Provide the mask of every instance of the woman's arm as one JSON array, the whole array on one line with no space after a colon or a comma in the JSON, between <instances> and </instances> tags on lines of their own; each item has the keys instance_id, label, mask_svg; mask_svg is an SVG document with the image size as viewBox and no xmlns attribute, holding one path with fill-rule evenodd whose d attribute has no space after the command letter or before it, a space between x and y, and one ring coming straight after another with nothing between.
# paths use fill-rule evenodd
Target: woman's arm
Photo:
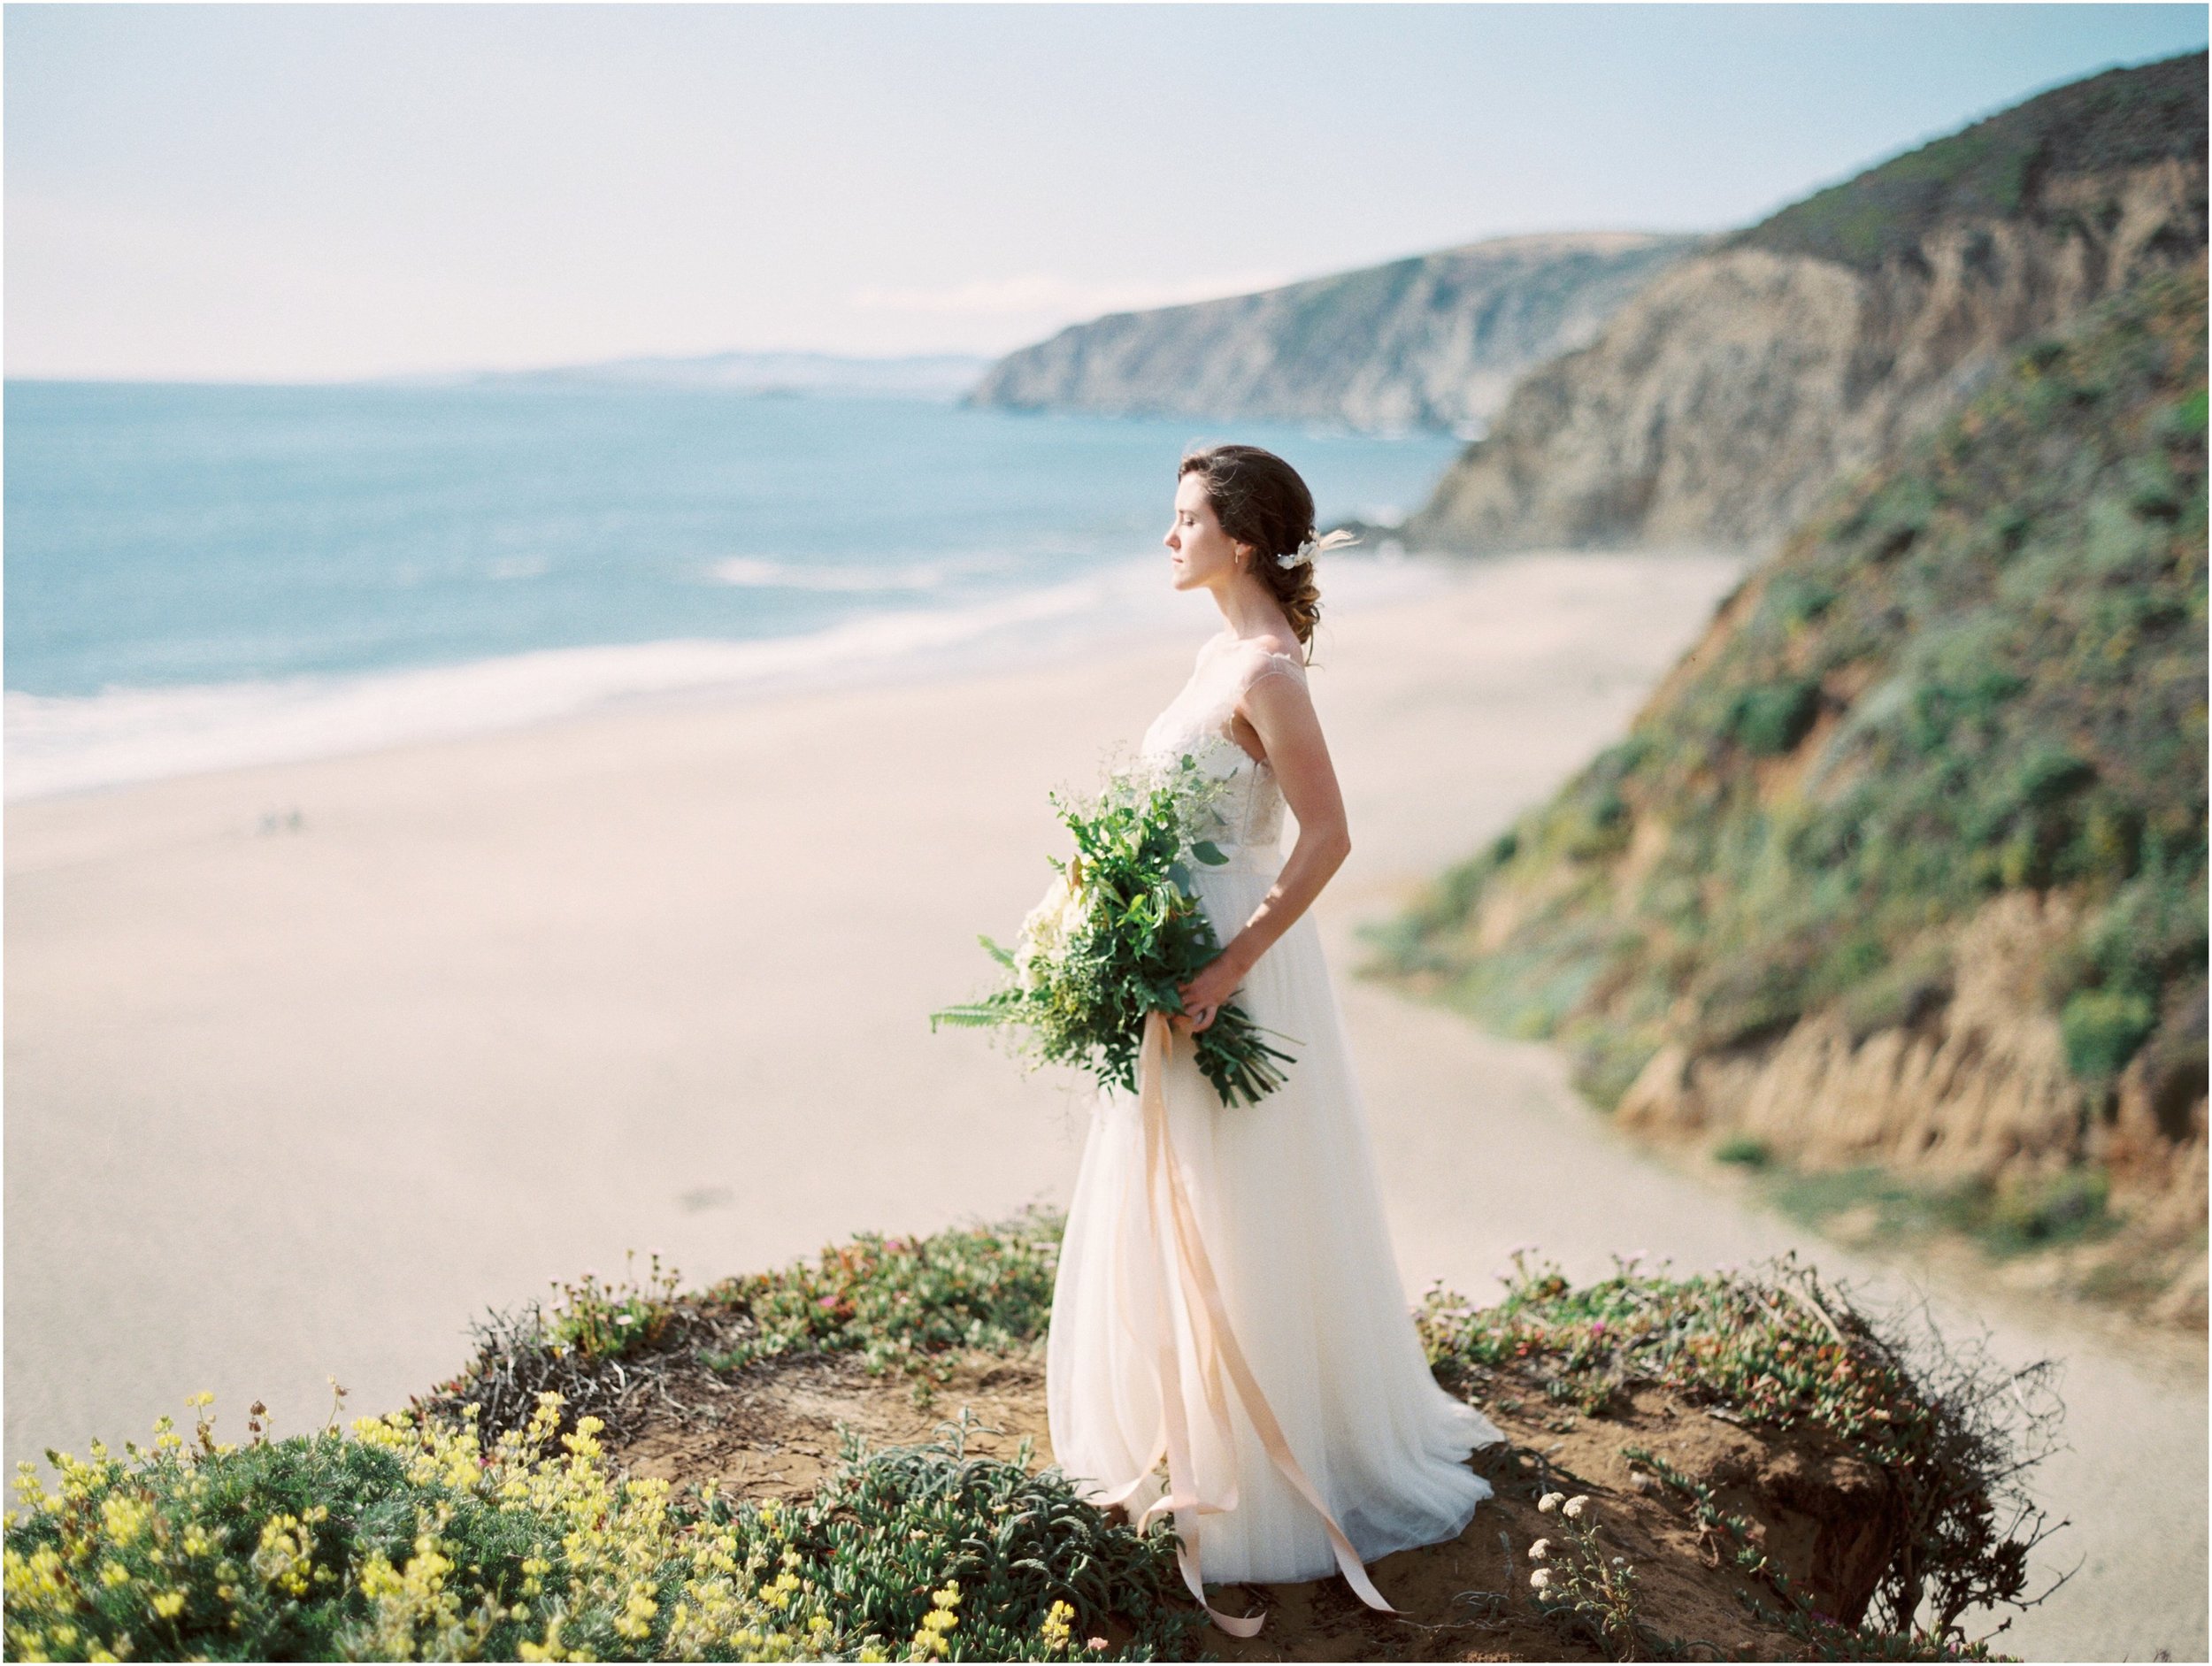
<instances>
[{"instance_id":1,"label":"woman's arm","mask_svg":"<svg viewBox=\"0 0 2212 1666\"><path fill-rule=\"evenodd\" d=\"M1316 711L1302 681L1292 674L1263 675L1248 692L1239 710L1256 733L1300 831L1273 886L1248 921L1220 955L1181 989L1187 1009L1203 1011L1203 1022L1173 1021L1188 1033L1204 1030L1261 957L1305 911L1350 853L1350 839L1341 795Z\"/></svg>"}]
</instances>

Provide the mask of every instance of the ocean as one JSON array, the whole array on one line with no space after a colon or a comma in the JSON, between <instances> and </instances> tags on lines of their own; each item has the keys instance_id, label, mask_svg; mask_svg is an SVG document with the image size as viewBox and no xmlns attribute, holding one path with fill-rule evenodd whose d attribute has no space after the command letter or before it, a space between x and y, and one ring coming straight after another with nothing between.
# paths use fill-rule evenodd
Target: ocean
<instances>
[{"instance_id":1,"label":"ocean","mask_svg":"<svg viewBox=\"0 0 2212 1666\"><path fill-rule=\"evenodd\" d=\"M1182 450L1232 437L1278 449L1313 486L1322 518L1391 521L1421 501L1460 445L1448 435L1373 436L1280 425L1010 412L917 398L495 381L457 386L231 386L9 382L4 394L4 776L9 800L515 726L617 702L859 679L1049 654L1084 636L1188 615L1202 635L1213 620L1204 599L1171 593L1163 546ZM1323 584L1339 596L1419 584L1419 566L1384 550L1337 557Z\"/></svg>"}]
</instances>

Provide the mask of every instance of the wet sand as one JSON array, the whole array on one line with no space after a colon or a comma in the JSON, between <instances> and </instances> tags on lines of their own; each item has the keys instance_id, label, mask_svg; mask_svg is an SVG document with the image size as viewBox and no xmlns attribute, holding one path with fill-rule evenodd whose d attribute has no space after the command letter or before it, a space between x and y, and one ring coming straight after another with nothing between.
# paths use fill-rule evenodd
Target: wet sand
<instances>
[{"instance_id":1,"label":"wet sand","mask_svg":"<svg viewBox=\"0 0 2212 1666\"><path fill-rule=\"evenodd\" d=\"M1001 674L605 714L523 732L12 805L6 810L6 1460L135 1435L203 1387L234 1434L256 1396L291 1431L324 1422L334 1372L354 1412L398 1404L463 1362L470 1315L546 1294L549 1281L657 1248L694 1283L773 1263L863 1228L918 1232L1067 1195L1081 1143L1081 1102L1050 1077L1022 1078L977 1034L929 1033L926 1012L988 981L977 932L1008 933L1042 887L1059 836L1044 789L1086 784L1175 691L1214 618L1196 597L1187 626ZM1734 578L1732 558L1578 556L1522 557L1470 569L1437 594L1333 617L1313 684L1348 798L1356 851L1317 908L1343 991L1409 1290L1439 1274L1480 1298L1512 1245L1539 1242L1579 1274L1638 1248L1688 1270L1804 1244L1823 1266L1899 1282L1618 1141L1564 1086L1555 1060L1351 979L1355 927L1494 832L1614 736ZM2007 1357L2070 1352L2070 1452L2047 1471L2049 1493L2075 1521L2052 1560L2091 1557L2074 1584L2000 1646L2044 1658L2204 1654L2206 1397L2201 1370L2120 1356L2087 1330L1977 1302Z\"/></svg>"}]
</instances>

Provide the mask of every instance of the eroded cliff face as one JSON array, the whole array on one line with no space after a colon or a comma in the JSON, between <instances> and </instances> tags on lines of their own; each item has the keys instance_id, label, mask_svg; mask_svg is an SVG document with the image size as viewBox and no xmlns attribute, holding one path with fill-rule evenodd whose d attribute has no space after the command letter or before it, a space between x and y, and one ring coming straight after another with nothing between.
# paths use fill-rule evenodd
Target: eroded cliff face
<instances>
[{"instance_id":1,"label":"eroded cliff face","mask_svg":"<svg viewBox=\"0 0 2212 1666\"><path fill-rule=\"evenodd\" d=\"M2085 1161L2103 1168L2125 1224L2118 1237L2078 1249L2076 1278L2108 1268L2147 1297L2145 1317L2200 1324L2208 1303L2202 1234L2208 1203L2207 1109L2200 1066L2173 1071L2150 1054L2137 1056L2108 1091L2089 1091L2069 1068L2060 1025L2040 997L2043 980L2080 923L2080 898L2056 892L1996 896L1956 933L1952 990L1903 1022L1862 1033L1832 1010L1798 1022L1777 1040L1703 1052L1672 1043L1653 1057L1616 1108L1623 1125L1649 1135L1701 1144L1738 1136L1804 1170L1870 1164L1947 1182L2001 1177L2016 1186L2060 1178Z\"/></svg>"},{"instance_id":2,"label":"eroded cliff face","mask_svg":"<svg viewBox=\"0 0 2212 1666\"><path fill-rule=\"evenodd\" d=\"M1613 316L1592 343L1535 371L1514 393L1491 430L1456 462L1404 531L1416 547L1488 551L1525 548L1720 542L1763 549L1808 512L1839 478L1878 459L1955 408L2022 342L2062 326L2089 305L2149 273L2186 266L2206 243L2204 57L2196 55L2064 87L1800 203L1663 273Z\"/></svg>"},{"instance_id":3,"label":"eroded cliff face","mask_svg":"<svg viewBox=\"0 0 2212 1666\"><path fill-rule=\"evenodd\" d=\"M1807 513L1837 478L1878 459L1956 407L2021 342L2056 326L2146 273L2179 265L2205 244L2205 168L2170 160L2115 178L2081 177L2054 182L2048 198L2078 212L2056 222L1951 222L1931 232L1910 256L1867 273L1832 261L1749 247L1722 250L1675 266L1615 316L1590 346L1545 366L1517 388L1493 430L1453 465L1405 533L1416 547L1491 550L1566 546L1726 543L1763 549Z\"/></svg>"},{"instance_id":4,"label":"eroded cliff face","mask_svg":"<svg viewBox=\"0 0 2212 1666\"><path fill-rule=\"evenodd\" d=\"M1335 422L1368 430L1479 427L1501 407L1517 380L1531 366L1594 340L1604 320L1655 277L1699 245L1697 239L1627 234L1584 234L1498 239L1248 296L1096 319L1008 356L988 372L964 403L1006 407Z\"/></svg>"}]
</instances>

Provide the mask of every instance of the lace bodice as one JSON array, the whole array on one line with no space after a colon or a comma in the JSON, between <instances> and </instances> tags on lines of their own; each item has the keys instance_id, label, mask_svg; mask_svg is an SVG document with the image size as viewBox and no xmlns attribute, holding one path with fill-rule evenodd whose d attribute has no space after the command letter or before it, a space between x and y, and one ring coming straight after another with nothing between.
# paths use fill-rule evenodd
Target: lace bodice
<instances>
[{"instance_id":1,"label":"lace bodice","mask_svg":"<svg viewBox=\"0 0 2212 1666\"><path fill-rule=\"evenodd\" d=\"M1141 754L1148 760L1167 764L1187 753L1207 774L1231 782L1216 807L1217 825L1201 832L1225 849L1271 850L1279 845L1285 802L1271 764L1253 757L1234 737L1232 726L1237 707L1249 689L1267 676L1284 675L1305 683L1305 667L1298 658L1234 637L1225 630L1201 647L1193 673L1180 693L1154 721L1142 739Z\"/></svg>"}]
</instances>

